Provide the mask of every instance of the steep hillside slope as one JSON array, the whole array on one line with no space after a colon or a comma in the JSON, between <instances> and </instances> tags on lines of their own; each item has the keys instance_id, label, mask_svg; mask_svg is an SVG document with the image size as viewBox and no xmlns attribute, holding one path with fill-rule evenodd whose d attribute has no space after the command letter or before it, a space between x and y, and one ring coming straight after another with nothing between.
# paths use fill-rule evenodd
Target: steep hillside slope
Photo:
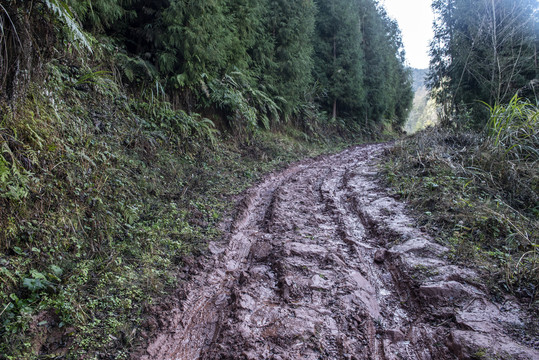
<instances>
[{"instance_id":1,"label":"steep hillside slope","mask_svg":"<svg viewBox=\"0 0 539 360\"><path fill-rule=\"evenodd\" d=\"M403 127L406 133L411 134L430 126L434 126L438 123L437 114L437 106L434 99L431 98L425 84L425 77L427 73L427 69L413 69L413 84L414 98L411 112Z\"/></svg>"}]
</instances>

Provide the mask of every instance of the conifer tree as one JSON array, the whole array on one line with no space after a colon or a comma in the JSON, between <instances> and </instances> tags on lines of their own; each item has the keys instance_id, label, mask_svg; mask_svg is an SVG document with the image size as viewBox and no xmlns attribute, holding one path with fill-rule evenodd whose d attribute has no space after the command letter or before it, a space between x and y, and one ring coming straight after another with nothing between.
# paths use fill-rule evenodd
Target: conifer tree
<instances>
[{"instance_id":1,"label":"conifer tree","mask_svg":"<svg viewBox=\"0 0 539 360\"><path fill-rule=\"evenodd\" d=\"M350 111L358 111L363 105L364 100L363 73L363 52L361 47L362 37L360 26L359 12L354 1L350 0L336 0L334 1L317 1L318 8L315 47L316 51L315 64L315 72L317 79L325 90L327 95L326 108L331 107L332 118L336 117L340 108Z\"/></svg>"},{"instance_id":2,"label":"conifer tree","mask_svg":"<svg viewBox=\"0 0 539 360\"><path fill-rule=\"evenodd\" d=\"M304 100L304 94L312 84L313 54L313 47L312 40L314 32L315 16L315 6L313 0L270 0L268 4L268 10L265 21L267 30L271 37L274 47L273 62L275 63L272 77L273 81L272 87L275 91L273 95L282 97L287 101L284 107L285 113L291 114Z\"/></svg>"},{"instance_id":3,"label":"conifer tree","mask_svg":"<svg viewBox=\"0 0 539 360\"><path fill-rule=\"evenodd\" d=\"M273 51L272 46L268 46L268 37L264 36L266 31L263 21L267 10L267 0L228 0L227 2L225 15L228 23L232 24L233 36L232 48L229 49L231 53L230 62L239 70L243 72L247 75L258 76L264 71L256 61L261 61L259 51L265 51L270 57Z\"/></svg>"},{"instance_id":4,"label":"conifer tree","mask_svg":"<svg viewBox=\"0 0 539 360\"><path fill-rule=\"evenodd\" d=\"M379 122L388 109L388 102L389 96L388 92L387 79L389 71L388 54L385 38L385 28L375 3L369 0L360 0L361 19L362 19L363 50L365 55L365 82L367 103L366 110L366 117L375 122Z\"/></svg>"},{"instance_id":5,"label":"conifer tree","mask_svg":"<svg viewBox=\"0 0 539 360\"><path fill-rule=\"evenodd\" d=\"M538 77L537 54L538 37L537 33L538 13L536 0L436 0L432 5L437 16L434 39L431 45L431 59L429 77L429 86L436 96L437 100L446 111L446 123L455 118L474 126L483 126L485 108L479 104L478 100L491 104L506 103L521 89Z\"/></svg>"},{"instance_id":6,"label":"conifer tree","mask_svg":"<svg viewBox=\"0 0 539 360\"><path fill-rule=\"evenodd\" d=\"M365 75L364 80L366 95L365 117L374 122L378 123L385 119L398 124L403 122L408 113L413 97L411 90L410 74L404 65L404 55L398 27L396 23L388 17L383 8L379 7L376 2L369 0L359 0L360 8L361 27L363 39L362 46L365 59Z\"/></svg>"},{"instance_id":7,"label":"conifer tree","mask_svg":"<svg viewBox=\"0 0 539 360\"><path fill-rule=\"evenodd\" d=\"M163 11L162 20L164 27L163 33L157 38L162 49L158 58L159 67L163 72L176 75L176 81L179 86L197 83L200 79L200 75L204 73L214 77L223 73L233 65L234 52L236 51L233 24L229 22L225 15L226 9L225 0L192 1L184 0L172 0L169 7Z\"/></svg>"},{"instance_id":8,"label":"conifer tree","mask_svg":"<svg viewBox=\"0 0 539 360\"><path fill-rule=\"evenodd\" d=\"M84 23L87 30L108 35L124 46L120 51L128 63L135 64L138 71L148 73L147 79L153 80L157 76L166 81L170 90L177 89L174 96L188 95L194 90L205 98L203 106L208 106L207 95L198 90L214 78L218 83L228 75L236 76L243 83L235 85L248 89L249 94L243 94L244 101L252 101L253 94L266 99L287 116L291 116L307 101L316 79L326 96L320 100L320 105L334 117L338 116L377 122L384 118L401 119L405 117L410 103L408 73L404 67L398 28L372 0L297 0L214 0L200 1L178 0L157 0L150 2L139 0L106 0L80 1L69 0L72 7ZM125 74L131 82L135 70L131 69Z\"/></svg>"},{"instance_id":9,"label":"conifer tree","mask_svg":"<svg viewBox=\"0 0 539 360\"><path fill-rule=\"evenodd\" d=\"M410 111L414 95L412 89L412 77L411 70L405 66L405 54L400 31L397 22L388 17L384 9L379 9L379 13L384 25L386 37L386 51L387 67L386 88L385 92L387 93L386 100L388 102L384 118L390 120L395 125L402 125L406 119Z\"/></svg>"}]
</instances>

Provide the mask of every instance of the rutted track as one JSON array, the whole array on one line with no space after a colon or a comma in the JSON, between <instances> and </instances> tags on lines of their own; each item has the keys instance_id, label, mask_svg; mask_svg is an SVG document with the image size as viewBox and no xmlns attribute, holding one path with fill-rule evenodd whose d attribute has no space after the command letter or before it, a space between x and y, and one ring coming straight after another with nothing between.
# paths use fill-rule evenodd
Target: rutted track
<instances>
[{"instance_id":1,"label":"rutted track","mask_svg":"<svg viewBox=\"0 0 539 360\"><path fill-rule=\"evenodd\" d=\"M478 351L524 359L539 359L539 351L521 344L507 335L504 329L509 326L521 326L520 312L515 304L507 303L502 310L487 300L484 289L475 283L476 274L471 270L451 265L444 259L445 248L434 243L413 225L414 221L406 215L404 205L389 197L376 182L374 162L386 145L368 145L349 149L339 154L303 161L281 172L270 175L261 183L247 192L222 248L213 245L213 258L186 288L187 298L170 316L169 326L147 348L144 360L193 359L452 359L469 358Z\"/></svg>"}]
</instances>

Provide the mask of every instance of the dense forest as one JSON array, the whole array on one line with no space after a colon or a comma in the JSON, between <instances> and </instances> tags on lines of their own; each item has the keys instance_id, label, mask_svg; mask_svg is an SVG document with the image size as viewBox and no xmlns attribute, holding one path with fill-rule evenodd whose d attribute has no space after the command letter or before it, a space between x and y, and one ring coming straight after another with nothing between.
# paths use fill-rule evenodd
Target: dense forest
<instances>
[{"instance_id":1,"label":"dense forest","mask_svg":"<svg viewBox=\"0 0 539 360\"><path fill-rule=\"evenodd\" d=\"M162 89L167 99L177 107L193 112L211 108L222 112L229 127L250 125L267 127L292 119L307 126L312 114L309 110L314 106L336 118L346 118L366 126L387 120L397 126L403 123L410 109L412 97L410 75L404 64L404 55L398 27L375 1L297 1L227 0L196 3L189 1L159 1L153 2L116 0L68 1L39 1L26 5L16 1L8 1L3 8L2 16L3 32L2 37L3 99L13 99L19 83L32 77L32 61L48 61L51 54L45 53L60 45L51 37L62 36L63 46L75 48L83 57L92 51L97 59L100 52L107 53L122 81L138 86ZM96 71L111 71L105 65L97 65ZM37 24L43 32L33 32ZM39 53L34 53L36 48L43 48ZM68 50L59 46L58 51Z\"/></svg>"},{"instance_id":2,"label":"dense forest","mask_svg":"<svg viewBox=\"0 0 539 360\"><path fill-rule=\"evenodd\" d=\"M435 14L434 35L430 51L431 59L428 85L438 103L442 105L441 121L445 125L455 124L478 128L484 126L490 116L485 103L491 106L506 104L516 95L535 103L537 99L537 82L539 71L537 50L539 43L539 14L536 0L482 0L477 2L466 0L437 0L432 2Z\"/></svg>"}]
</instances>

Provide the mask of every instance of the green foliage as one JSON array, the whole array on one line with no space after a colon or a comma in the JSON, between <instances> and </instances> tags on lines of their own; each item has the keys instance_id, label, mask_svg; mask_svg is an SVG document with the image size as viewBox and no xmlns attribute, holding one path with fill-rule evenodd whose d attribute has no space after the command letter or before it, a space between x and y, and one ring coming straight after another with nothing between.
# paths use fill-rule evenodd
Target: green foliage
<instances>
[{"instance_id":1,"label":"green foliage","mask_svg":"<svg viewBox=\"0 0 539 360\"><path fill-rule=\"evenodd\" d=\"M239 116L252 127L259 122L267 128L280 117L288 121L302 115L305 108L315 109L319 106L341 108L343 116L353 118L367 128L371 122L380 124L386 118L398 126L407 115L411 101L409 75L403 66L402 46L398 28L372 0L331 2L319 1L219 0L201 3L183 0L161 0L150 3L139 0L107 0L77 1L43 0L42 4L53 16L51 23L62 24L67 37L91 50L89 38L78 26L77 19L98 38L92 38L96 49L107 48L108 55L114 55L116 64L113 74L136 86L147 86L159 81L177 106L191 109L200 103L230 110L229 117ZM208 103L204 87L214 82L234 90L224 97ZM240 90L223 78L239 71L250 85ZM102 72L97 69L79 79L79 86ZM17 4L16 10L23 11L25 5ZM2 24L8 22L4 15Z\"/></svg>"},{"instance_id":2,"label":"green foliage","mask_svg":"<svg viewBox=\"0 0 539 360\"><path fill-rule=\"evenodd\" d=\"M123 75L131 83L138 84L147 84L156 81L159 74L157 68L149 62L139 57L134 57L121 53L116 53L116 63Z\"/></svg>"},{"instance_id":3,"label":"green foliage","mask_svg":"<svg viewBox=\"0 0 539 360\"><path fill-rule=\"evenodd\" d=\"M152 131L161 131L168 138L175 138L182 143L189 141L193 144L198 144L207 140L211 144L215 143L218 132L215 128L213 122L207 118L203 118L198 114L194 113L190 115L182 110L173 110L169 104L162 101L154 101L150 102L136 102L134 106L140 115L149 120L148 122L144 122L145 128Z\"/></svg>"},{"instance_id":4,"label":"green foliage","mask_svg":"<svg viewBox=\"0 0 539 360\"><path fill-rule=\"evenodd\" d=\"M82 21L85 26L95 31L100 32L112 25L121 18L128 15L124 7L132 1L130 0L90 0L86 1L68 0L69 7L73 9L73 13Z\"/></svg>"},{"instance_id":5,"label":"green foliage","mask_svg":"<svg viewBox=\"0 0 539 360\"><path fill-rule=\"evenodd\" d=\"M40 0L33 2L7 0L0 9L1 120L0 127L0 349L1 358L28 359L54 357L49 342L65 344L68 359L79 359L97 355L108 358L127 358L127 352L144 341L142 332L149 305L174 293L185 256L199 251L219 235L217 224L233 203L230 199L258 179L261 174L308 155L336 148L338 142L350 143L371 135L358 121L342 118L328 119L319 109L325 91L315 79L313 45L316 7L313 1L221 0L201 2L182 0L104 0L78 1ZM364 118L355 98L368 91L353 81L365 75L356 35L361 35L354 26L361 24L355 16L345 29L340 49L352 48L339 63L353 80L338 95ZM73 45L91 48L96 59L88 59L88 52L73 52ZM397 44L375 59L396 56ZM386 122L369 128L376 136L384 130ZM393 101L384 115L391 117L398 105ZM339 72L339 79L347 80L347 73Z\"/></svg>"},{"instance_id":6,"label":"green foliage","mask_svg":"<svg viewBox=\"0 0 539 360\"><path fill-rule=\"evenodd\" d=\"M230 60L235 49L234 42L234 35L232 26L227 20L224 13L225 1L196 2L180 0L175 0L162 12L163 31L156 38L162 50L158 55L160 70L165 73L185 74L188 86L198 82L200 74L206 73L212 76L218 76L227 70L233 64Z\"/></svg>"},{"instance_id":7,"label":"green foliage","mask_svg":"<svg viewBox=\"0 0 539 360\"><path fill-rule=\"evenodd\" d=\"M65 26L67 30L66 32L69 37L78 45L78 43L82 44L88 51L92 52L92 49L87 37L82 31L76 21L73 14L70 9L68 5L63 1L59 0L44 0L45 4L51 11Z\"/></svg>"},{"instance_id":8,"label":"green foliage","mask_svg":"<svg viewBox=\"0 0 539 360\"><path fill-rule=\"evenodd\" d=\"M157 83L134 96L127 96L120 87L119 92L105 91L97 84L110 79L109 74L87 66L67 66L55 61L46 67L49 73L46 85L33 87L24 101L12 110L2 107L0 175L0 304L0 353L7 358L31 359L52 356L50 343L61 341L65 344L68 359L79 359L91 354L102 353L111 358L120 358L143 341L141 330L150 304L174 292L184 256L198 252L219 235L217 224L234 203L228 197L244 190L263 173L304 156L317 154L323 149L329 149L329 143L308 144L289 137L268 132L250 133L249 147L240 146L234 141L225 141L215 129L211 121L198 114L177 110L165 100L162 87ZM240 73L230 75L228 86L242 93L245 101L259 116L257 126L262 126L262 113L272 122L280 109L267 96L248 86ZM29 178L24 184L25 197L11 196L6 186L16 183L18 176Z\"/></svg>"},{"instance_id":9,"label":"green foliage","mask_svg":"<svg viewBox=\"0 0 539 360\"><path fill-rule=\"evenodd\" d=\"M489 138L492 142L494 147L502 150L505 157L510 154L510 158L535 164L539 159L539 108L528 101L515 95L507 105L497 105L491 106L485 103L490 112L490 117L487 123L486 128Z\"/></svg>"},{"instance_id":10,"label":"green foliage","mask_svg":"<svg viewBox=\"0 0 539 360\"><path fill-rule=\"evenodd\" d=\"M316 73L326 93L327 99L326 107L334 111L331 117L336 117L338 110L358 111L365 106L365 89L363 80L364 74L364 57L361 45L363 39L360 24L360 15L355 2L347 0L329 2L323 1L318 2L317 25L316 58Z\"/></svg>"},{"instance_id":11,"label":"green foliage","mask_svg":"<svg viewBox=\"0 0 539 360\"><path fill-rule=\"evenodd\" d=\"M278 0L269 2L265 22L266 30L271 36L271 40L274 45L273 60L274 68L270 69L271 87L275 95L284 98L286 102L282 106L284 112L289 115L305 100L304 96L312 84L313 56L313 36L315 25L315 5L313 0Z\"/></svg>"},{"instance_id":12,"label":"green foliage","mask_svg":"<svg viewBox=\"0 0 539 360\"><path fill-rule=\"evenodd\" d=\"M413 97L411 89L411 75L404 65L404 55L400 33L396 23L388 17L384 10L374 2L368 0L360 1L340 0L336 2L319 1L316 25L317 33L315 61L315 76L324 90L321 103L333 117L340 116L351 118L366 130L374 124L380 125L387 120L397 127L403 124L410 110Z\"/></svg>"},{"instance_id":13,"label":"green foliage","mask_svg":"<svg viewBox=\"0 0 539 360\"><path fill-rule=\"evenodd\" d=\"M218 108L223 109L232 114L229 118L229 123L233 129L240 132L247 131L249 134L260 126L269 131L272 122L274 124L279 121L281 108L265 93L252 87L248 81L249 79L240 72L234 72L229 75L225 75L221 80L213 80L209 82L206 96L208 97L212 104L215 104Z\"/></svg>"},{"instance_id":14,"label":"green foliage","mask_svg":"<svg viewBox=\"0 0 539 360\"><path fill-rule=\"evenodd\" d=\"M4 157L0 155L0 197L17 202L25 199L28 195L28 184L30 179L28 175L20 172L17 166L10 167Z\"/></svg>"},{"instance_id":15,"label":"green foliage","mask_svg":"<svg viewBox=\"0 0 539 360\"><path fill-rule=\"evenodd\" d=\"M433 8L437 17L434 28L435 34L431 47L431 58L429 80L429 86L444 111L443 122L447 126L453 123L478 129L484 126L487 115L479 102L485 102L491 105L508 103L513 95L520 90L533 102L537 101L533 91L523 91L527 88L536 86L533 81L539 76L536 60L538 14L536 0L483 0L479 1L463 0L438 0L433 2Z\"/></svg>"},{"instance_id":16,"label":"green foliage","mask_svg":"<svg viewBox=\"0 0 539 360\"><path fill-rule=\"evenodd\" d=\"M27 150L20 155L13 151L12 147L16 148L22 146L16 132L10 132L5 128L0 128L0 197L14 204L18 203L26 199L29 193L29 186L34 179L33 174L24 167L23 162L30 163L35 160L35 152ZM24 130L31 130L30 127ZM7 118L9 114L4 117Z\"/></svg>"},{"instance_id":17,"label":"green foliage","mask_svg":"<svg viewBox=\"0 0 539 360\"><path fill-rule=\"evenodd\" d=\"M377 8L376 4L369 1L362 1L360 8L362 21L362 29L364 40L365 68L365 85L367 93L366 97L367 103L365 111L368 118L375 122L381 122L384 118L394 120L395 124L400 125L404 122L411 107L413 96L411 89L411 75L404 65L404 52L402 48L402 42L397 24L389 18L383 9Z\"/></svg>"},{"instance_id":18,"label":"green foliage","mask_svg":"<svg viewBox=\"0 0 539 360\"><path fill-rule=\"evenodd\" d=\"M38 70L46 59L50 57L53 52L52 48L56 45L68 54L73 48L78 49L81 54L83 49L92 52L89 36L81 29L75 15L65 1L57 0L40 0L34 2L7 0L0 6L0 98L4 100L16 101L23 97L34 75L41 74ZM62 40L57 44L53 44L53 39Z\"/></svg>"}]
</instances>

